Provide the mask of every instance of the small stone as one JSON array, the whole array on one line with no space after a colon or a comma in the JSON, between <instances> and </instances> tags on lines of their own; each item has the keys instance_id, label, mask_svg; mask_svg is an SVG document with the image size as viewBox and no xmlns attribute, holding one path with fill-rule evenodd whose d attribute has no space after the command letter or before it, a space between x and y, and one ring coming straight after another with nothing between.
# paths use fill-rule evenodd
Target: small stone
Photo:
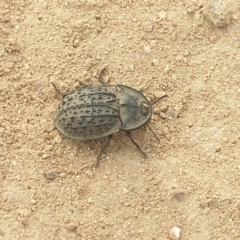
<instances>
[{"instance_id":1,"label":"small stone","mask_svg":"<svg viewBox=\"0 0 240 240\"><path fill-rule=\"evenodd\" d=\"M125 194L129 192L129 190L125 188L123 188L123 194Z\"/></svg>"},{"instance_id":2,"label":"small stone","mask_svg":"<svg viewBox=\"0 0 240 240\"><path fill-rule=\"evenodd\" d=\"M180 202L184 200L186 194L182 191L174 191L172 195L171 200Z\"/></svg>"},{"instance_id":3,"label":"small stone","mask_svg":"<svg viewBox=\"0 0 240 240\"><path fill-rule=\"evenodd\" d=\"M46 172L45 171L44 176L49 180L54 180L56 177L55 172L51 170Z\"/></svg>"},{"instance_id":4,"label":"small stone","mask_svg":"<svg viewBox=\"0 0 240 240\"><path fill-rule=\"evenodd\" d=\"M65 172L61 172L59 175L60 177L65 178L66 177L66 173Z\"/></svg>"},{"instance_id":5,"label":"small stone","mask_svg":"<svg viewBox=\"0 0 240 240\"><path fill-rule=\"evenodd\" d=\"M164 69L164 72L167 73L171 71L171 67L168 65L166 65Z\"/></svg>"},{"instance_id":6,"label":"small stone","mask_svg":"<svg viewBox=\"0 0 240 240\"><path fill-rule=\"evenodd\" d=\"M185 50L183 54L185 57L189 55L189 51L187 50Z\"/></svg>"},{"instance_id":7,"label":"small stone","mask_svg":"<svg viewBox=\"0 0 240 240\"><path fill-rule=\"evenodd\" d=\"M102 19L101 18L101 16L97 14L96 16L95 14L95 19L98 20Z\"/></svg>"},{"instance_id":8,"label":"small stone","mask_svg":"<svg viewBox=\"0 0 240 240\"><path fill-rule=\"evenodd\" d=\"M192 128L194 126L194 122L188 122L187 124L189 128Z\"/></svg>"},{"instance_id":9,"label":"small stone","mask_svg":"<svg viewBox=\"0 0 240 240\"><path fill-rule=\"evenodd\" d=\"M73 231L77 229L77 225L74 223L71 222L66 225L66 229L70 231Z\"/></svg>"},{"instance_id":10,"label":"small stone","mask_svg":"<svg viewBox=\"0 0 240 240\"><path fill-rule=\"evenodd\" d=\"M35 199L33 199L29 202L31 202L31 204L35 205L37 202Z\"/></svg>"},{"instance_id":11,"label":"small stone","mask_svg":"<svg viewBox=\"0 0 240 240\"><path fill-rule=\"evenodd\" d=\"M11 21L11 18L8 16L4 16L6 17L1 17L0 19L0 23L7 23Z\"/></svg>"},{"instance_id":12,"label":"small stone","mask_svg":"<svg viewBox=\"0 0 240 240\"><path fill-rule=\"evenodd\" d=\"M230 22L231 18L231 15L228 9L226 4L221 0L214 0L213 2L206 6L202 9L202 14L208 19L212 22L215 27L219 28L227 26Z\"/></svg>"},{"instance_id":13,"label":"small stone","mask_svg":"<svg viewBox=\"0 0 240 240\"><path fill-rule=\"evenodd\" d=\"M24 226L28 225L28 218L24 218L20 220L22 221L21 222Z\"/></svg>"},{"instance_id":14,"label":"small stone","mask_svg":"<svg viewBox=\"0 0 240 240\"><path fill-rule=\"evenodd\" d=\"M151 40L149 43L151 44L149 45L153 47L156 46L157 42L156 40Z\"/></svg>"},{"instance_id":15,"label":"small stone","mask_svg":"<svg viewBox=\"0 0 240 240\"><path fill-rule=\"evenodd\" d=\"M17 165L17 161L15 160L13 160L12 163L13 166L16 166Z\"/></svg>"},{"instance_id":16,"label":"small stone","mask_svg":"<svg viewBox=\"0 0 240 240\"><path fill-rule=\"evenodd\" d=\"M167 12L163 11L161 11L158 16L159 16L160 19L166 19L167 15Z\"/></svg>"},{"instance_id":17,"label":"small stone","mask_svg":"<svg viewBox=\"0 0 240 240\"><path fill-rule=\"evenodd\" d=\"M153 109L154 114L160 114L160 109L156 107L156 108Z\"/></svg>"},{"instance_id":18,"label":"small stone","mask_svg":"<svg viewBox=\"0 0 240 240\"><path fill-rule=\"evenodd\" d=\"M160 110L162 111L160 112L166 113L168 110L168 106L164 106L166 105L162 106L161 106Z\"/></svg>"},{"instance_id":19,"label":"small stone","mask_svg":"<svg viewBox=\"0 0 240 240\"><path fill-rule=\"evenodd\" d=\"M238 20L238 15L234 14L232 16L233 21L234 20Z\"/></svg>"},{"instance_id":20,"label":"small stone","mask_svg":"<svg viewBox=\"0 0 240 240\"><path fill-rule=\"evenodd\" d=\"M169 232L169 238L172 240L178 240L180 237L180 229L177 227L173 227Z\"/></svg>"},{"instance_id":21,"label":"small stone","mask_svg":"<svg viewBox=\"0 0 240 240\"><path fill-rule=\"evenodd\" d=\"M15 91L16 90L17 91L21 89L21 85L19 83L15 83L13 87Z\"/></svg>"},{"instance_id":22,"label":"small stone","mask_svg":"<svg viewBox=\"0 0 240 240\"><path fill-rule=\"evenodd\" d=\"M165 95L167 94L165 92L156 90L154 93L155 98L158 99L164 96Z\"/></svg>"},{"instance_id":23,"label":"small stone","mask_svg":"<svg viewBox=\"0 0 240 240\"><path fill-rule=\"evenodd\" d=\"M43 154L42 158L43 156L43 159L49 158L48 157L51 155L47 154Z\"/></svg>"},{"instance_id":24,"label":"small stone","mask_svg":"<svg viewBox=\"0 0 240 240\"><path fill-rule=\"evenodd\" d=\"M79 43L79 40L77 39L76 38L73 42L73 46L74 48L78 47Z\"/></svg>"},{"instance_id":25,"label":"small stone","mask_svg":"<svg viewBox=\"0 0 240 240\"><path fill-rule=\"evenodd\" d=\"M149 45L144 47L144 51L147 53L150 53L151 51L151 49Z\"/></svg>"},{"instance_id":26,"label":"small stone","mask_svg":"<svg viewBox=\"0 0 240 240\"><path fill-rule=\"evenodd\" d=\"M157 59L153 59L152 63L153 63L154 66L157 66L158 64L158 60Z\"/></svg>"},{"instance_id":27,"label":"small stone","mask_svg":"<svg viewBox=\"0 0 240 240\"><path fill-rule=\"evenodd\" d=\"M53 146L51 145L46 145L44 149L47 151L51 151L53 148Z\"/></svg>"},{"instance_id":28,"label":"small stone","mask_svg":"<svg viewBox=\"0 0 240 240\"><path fill-rule=\"evenodd\" d=\"M61 143L62 141L62 137L59 135L57 135L54 140L55 140L56 143Z\"/></svg>"},{"instance_id":29,"label":"small stone","mask_svg":"<svg viewBox=\"0 0 240 240\"><path fill-rule=\"evenodd\" d=\"M179 61L182 60L182 56L178 55L178 57L177 55L175 59L177 60L175 61Z\"/></svg>"},{"instance_id":30,"label":"small stone","mask_svg":"<svg viewBox=\"0 0 240 240\"><path fill-rule=\"evenodd\" d=\"M135 67L134 64L130 64L132 65L129 65L129 69L132 73L133 72Z\"/></svg>"},{"instance_id":31,"label":"small stone","mask_svg":"<svg viewBox=\"0 0 240 240\"><path fill-rule=\"evenodd\" d=\"M91 197L90 198L89 197L87 201L90 205L90 203L93 203L93 199Z\"/></svg>"},{"instance_id":32,"label":"small stone","mask_svg":"<svg viewBox=\"0 0 240 240\"><path fill-rule=\"evenodd\" d=\"M161 112L160 115L161 118L164 119L168 118L168 117L165 113Z\"/></svg>"},{"instance_id":33,"label":"small stone","mask_svg":"<svg viewBox=\"0 0 240 240\"><path fill-rule=\"evenodd\" d=\"M153 26L152 22L149 21L143 24L143 30L146 32L151 32L153 30Z\"/></svg>"},{"instance_id":34,"label":"small stone","mask_svg":"<svg viewBox=\"0 0 240 240\"><path fill-rule=\"evenodd\" d=\"M218 152L220 152L221 151L221 147L217 147L215 151Z\"/></svg>"}]
</instances>

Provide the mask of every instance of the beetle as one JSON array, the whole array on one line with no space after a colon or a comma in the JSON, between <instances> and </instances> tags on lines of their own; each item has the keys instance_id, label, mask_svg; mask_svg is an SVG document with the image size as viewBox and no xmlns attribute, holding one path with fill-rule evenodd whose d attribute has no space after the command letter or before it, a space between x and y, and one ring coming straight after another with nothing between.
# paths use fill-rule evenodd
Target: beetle
<instances>
[{"instance_id":1,"label":"beetle","mask_svg":"<svg viewBox=\"0 0 240 240\"><path fill-rule=\"evenodd\" d=\"M108 139L103 147L97 157L96 165L97 167L103 154L106 150L114 134L120 131L124 131L143 156L147 158L146 154L132 137L131 132L132 131L147 125L157 139L159 139L148 124L151 119L152 113L152 105L168 95L165 94L153 103L151 103L140 91L125 85L107 85L103 78L108 77L108 71L105 67L100 73L99 80L103 85L98 87L88 86L82 87L68 93L61 93L53 82L52 84L58 94L62 95L62 100L57 108L54 120L56 128L65 136L75 140L82 141L91 140L108 137Z\"/></svg>"}]
</instances>

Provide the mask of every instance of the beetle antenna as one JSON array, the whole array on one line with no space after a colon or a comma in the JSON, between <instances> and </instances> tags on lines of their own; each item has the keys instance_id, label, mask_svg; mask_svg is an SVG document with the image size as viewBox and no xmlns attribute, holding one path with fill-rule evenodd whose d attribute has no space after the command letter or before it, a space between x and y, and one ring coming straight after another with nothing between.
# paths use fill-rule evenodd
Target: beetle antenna
<instances>
[{"instance_id":1,"label":"beetle antenna","mask_svg":"<svg viewBox=\"0 0 240 240\"><path fill-rule=\"evenodd\" d=\"M64 94L60 92L60 91L56 86L54 83L51 83L55 89L57 93L63 97L64 95Z\"/></svg>"},{"instance_id":2,"label":"beetle antenna","mask_svg":"<svg viewBox=\"0 0 240 240\"><path fill-rule=\"evenodd\" d=\"M95 164L95 167L98 167L100 161L102 156L106 150L109 145L113 135L109 135L108 138L107 142L105 144L102 148L100 152L97 157L97 160Z\"/></svg>"},{"instance_id":3,"label":"beetle antenna","mask_svg":"<svg viewBox=\"0 0 240 240\"><path fill-rule=\"evenodd\" d=\"M136 146L139 152L141 152L144 157L147 158L147 155L146 154L141 148L135 141L132 137L131 132L126 132L127 135L135 146Z\"/></svg>"},{"instance_id":4,"label":"beetle antenna","mask_svg":"<svg viewBox=\"0 0 240 240\"><path fill-rule=\"evenodd\" d=\"M159 137L158 137L149 124L147 124L148 127L152 133L156 138L159 142L160 141Z\"/></svg>"},{"instance_id":5,"label":"beetle antenna","mask_svg":"<svg viewBox=\"0 0 240 240\"><path fill-rule=\"evenodd\" d=\"M158 101L166 97L169 97L167 96L169 95L165 94L159 98L152 103L150 104L152 105L156 104Z\"/></svg>"}]
</instances>

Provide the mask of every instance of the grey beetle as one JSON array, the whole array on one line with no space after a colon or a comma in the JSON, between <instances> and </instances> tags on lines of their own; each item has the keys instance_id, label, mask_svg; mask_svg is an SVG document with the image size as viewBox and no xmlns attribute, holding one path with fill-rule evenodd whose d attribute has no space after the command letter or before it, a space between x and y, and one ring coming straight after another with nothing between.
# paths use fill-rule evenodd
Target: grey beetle
<instances>
[{"instance_id":1,"label":"grey beetle","mask_svg":"<svg viewBox=\"0 0 240 240\"><path fill-rule=\"evenodd\" d=\"M100 74L99 80L103 86L97 87L86 86L65 94L61 93L53 83L52 84L57 92L62 96L62 100L57 109L54 120L56 128L64 135L72 139L81 141L98 139L108 136L108 140L103 147L97 157L96 165L98 165L103 153L104 153L110 143L112 136L119 131L124 131L132 142L143 155L145 158L147 156L131 136L131 131L132 131L146 125L150 128L155 137L159 140L148 124L151 119L152 113L152 105L156 103L159 100L167 96L168 95L164 95L151 104L145 96L140 92L130 87L123 85L106 85L106 84L103 78L107 76L108 73L105 67Z\"/></svg>"}]
</instances>

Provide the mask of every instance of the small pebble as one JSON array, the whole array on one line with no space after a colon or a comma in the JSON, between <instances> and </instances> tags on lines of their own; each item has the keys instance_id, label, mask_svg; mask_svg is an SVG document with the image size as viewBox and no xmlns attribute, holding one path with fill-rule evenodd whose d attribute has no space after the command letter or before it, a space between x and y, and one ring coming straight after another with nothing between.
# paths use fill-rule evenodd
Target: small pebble
<instances>
[{"instance_id":1,"label":"small pebble","mask_svg":"<svg viewBox=\"0 0 240 240\"><path fill-rule=\"evenodd\" d=\"M143 24L143 30L146 32L151 32L153 30L153 26L152 22L149 21Z\"/></svg>"},{"instance_id":2,"label":"small pebble","mask_svg":"<svg viewBox=\"0 0 240 240\"><path fill-rule=\"evenodd\" d=\"M180 229L177 227L173 227L169 232L169 238L172 240L178 240L180 237Z\"/></svg>"},{"instance_id":3,"label":"small pebble","mask_svg":"<svg viewBox=\"0 0 240 240\"><path fill-rule=\"evenodd\" d=\"M49 180L54 180L56 177L55 172L51 170L46 172L45 171L44 176Z\"/></svg>"},{"instance_id":4,"label":"small pebble","mask_svg":"<svg viewBox=\"0 0 240 240\"><path fill-rule=\"evenodd\" d=\"M189 128L192 128L194 126L194 122L188 122L187 124Z\"/></svg>"},{"instance_id":5,"label":"small pebble","mask_svg":"<svg viewBox=\"0 0 240 240\"><path fill-rule=\"evenodd\" d=\"M101 18L101 16L97 14L96 16L95 14L95 19L98 20L102 19Z\"/></svg>"},{"instance_id":6,"label":"small pebble","mask_svg":"<svg viewBox=\"0 0 240 240\"><path fill-rule=\"evenodd\" d=\"M24 226L28 225L28 219L27 218L23 218L21 221L21 222Z\"/></svg>"},{"instance_id":7,"label":"small pebble","mask_svg":"<svg viewBox=\"0 0 240 240\"><path fill-rule=\"evenodd\" d=\"M89 203L93 203L93 200L90 196L87 201Z\"/></svg>"},{"instance_id":8,"label":"small pebble","mask_svg":"<svg viewBox=\"0 0 240 240\"><path fill-rule=\"evenodd\" d=\"M77 39L76 38L73 42L73 46L74 48L78 47L79 43L79 40Z\"/></svg>"},{"instance_id":9,"label":"small pebble","mask_svg":"<svg viewBox=\"0 0 240 240\"><path fill-rule=\"evenodd\" d=\"M71 222L67 224L66 227L67 230L72 231L76 230L77 226L77 225Z\"/></svg>"},{"instance_id":10,"label":"small pebble","mask_svg":"<svg viewBox=\"0 0 240 240\"><path fill-rule=\"evenodd\" d=\"M34 205L38 202L34 199L33 198L30 202L32 203L30 204L34 204Z\"/></svg>"},{"instance_id":11,"label":"small pebble","mask_svg":"<svg viewBox=\"0 0 240 240\"><path fill-rule=\"evenodd\" d=\"M221 147L217 147L215 151L218 152L220 152L221 151Z\"/></svg>"},{"instance_id":12,"label":"small pebble","mask_svg":"<svg viewBox=\"0 0 240 240\"><path fill-rule=\"evenodd\" d=\"M160 19L166 19L167 15L167 12L163 11L161 11L158 16L159 16Z\"/></svg>"},{"instance_id":13,"label":"small pebble","mask_svg":"<svg viewBox=\"0 0 240 240\"><path fill-rule=\"evenodd\" d=\"M166 113L168 110L168 106L164 106L166 105L162 106L161 106L160 110L162 111L160 112Z\"/></svg>"},{"instance_id":14,"label":"small pebble","mask_svg":"<svg viewBox=\"0 0 240 240\"><path fill-rule=\"evenodd\" d=\"M164 119L168 118L168 116L163 112L161 112L160 115L161 118Z\"/></svg>"},{"instance_id":15,"label":"small pebble","mask_svg":"<svg viewBox=\"0 0 240 240\"><path fill-rule=\"evenodd\" d=\"M149 43L151 44L149 45L153 47L156 46L157 42L156 40L151 40Z\"/></svg>"},{"instance_id":16,"label":"small pebble","mask_svg":"<svg viewBox=\"0 0 240 240\"><path fill-rule=\"evenodd\" d=\"M43 148L47 151L51 151L53 148L53 146L51 145L47 145Z\"/></svg>"},{"instance_id":17,"label":"small pebble","mask_svg":"<svg viewBox=\"0 0 240 240\"><path fill-rule=\"evenodd\" d=\"M123 188L123 194L125 194L129 192L130 191L126 188Z\"/></svg>"},{"instance_id":18,"label":"small pebble","mask_svg":"<svg viewBox=\"0 0 240 240\"><path fill-rule=\"evenodd\" d=\"M228 9L226 3L221 0L213 0L209 5L205 6L202 10L202 14L208 19L212 22L215 27L219 28L227 26L230 22L231 18L231 15Z\"/></svg>"},{"instance_id":19,"label":"small pebble","mask_svg":"<svg viewBox=\"0 0 240 240\"><path fill-rule=\"evenodd\" d=\"M57 135L54 139L56 143L61 143L62 141L62 137L59 135Z\"/></svg>"},{"instance_id":20,"label":"small pebble","mask_svg":"<svg viewBox=\"0 0 240 240\"><path fill-rule=\"evenodd\" d=\"M11 20L9 16L5 16L7 17L1 17L0 19L0 23L7 23L11 21L9 20Z\"/></svg>"},{"instance_id":21,"label":"small pebble","mask_svg":"<svg viewBox=\"0 0 240 240\"><path fill-rule=\"evenodd\" d=\"M178 61L182 60L182 56L178 55L178 57L177 55L175 59Z\"/></svg>"},{"instance_id":22,"label":"small pebble","mask_svg":"<svg viewBox=\"0 0 240 240\"><path fill-rule=\"evenodd\" d=\"M167 94L165 92L156 90L154 93L155 98L158 99L164 96L165 95Z\"/></svg>"},{"instance_id":23,"label":"small pebble","mask_svg":"<svg viewBox=\"0 0 240 240\"><path fill-rule=\"evenodd\" d=\"M157 59L153 59L152 64L153 62L153 65L157 66L158 64L158 60Z\"/></svg>"},{"instance_id":24,"label":"small pebble","mask_svg":"<svg viewBox=\"0 0 240 240\"><path fill-rule=\"evenodd\" d=\"M61 172L59 175L60 177L65 178L66 177L66 173L65 172Z\"/></svg>"},{"instance_id":25,"label":"small pebble","mask_svg":"<svg viewBox=\"0 0 240 240\"><path fill-rule=\"evenodd\" d=\"M42 158L43 156L43 159L49 158L48 157L51 155L47 154L43 154Z\"/></svg>"},{"instance_id":26,"label":"small pebble","mask_svg":"<svg viewBox=\"0 0 240 240\"><path fill-rule=\"evenodd\" d=\"M170 66L168 65L166 65L164 69L164 72L167 73L171 71L172 70Z\"/></svg>"},{"instance_id":27,"label":"small pebble","mask_svg":"<svg viewBox=\"0 0 240 240\"><path fill-rule=\"evenodd\" d=\"M154 108L153 110L154 114L160 114L160 109L158 108Z\"/></svg>"},{"instance_id":28,"label":"small pebble","mask_svg":"<svg viewBox=\"0 0 240 240\"><path fill-rule=\"evenodd\" d=\"M12 163L13 166L16 166L17 165L17 161L13 160Z\"/></svg>"},{"instance_id":29,"label":"small pebble","mask_svg":"<svg viewBox=\"0 0 240 240\"><path fill-rule=\"evenodd\" d=\"M149 45L144 47L144 51L147 53L150 53L151 51L151 49Z\"/></svg>"}]
</instances>

